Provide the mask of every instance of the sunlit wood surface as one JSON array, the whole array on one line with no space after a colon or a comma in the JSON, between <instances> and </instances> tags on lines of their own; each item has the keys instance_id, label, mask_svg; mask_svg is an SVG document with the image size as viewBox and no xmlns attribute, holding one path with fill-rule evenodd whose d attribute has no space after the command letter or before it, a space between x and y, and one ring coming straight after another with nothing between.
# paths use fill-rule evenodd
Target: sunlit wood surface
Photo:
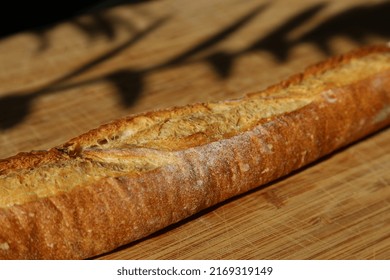
<instances>
[{"instance_id":1,"label":"sunlit wood surface","mask_svg":"<svg viewBox=\"0 0 390 280\"><path fill-rule=\"evenodd\" d=\"M45 28L27 31L0 39L0 158L6 158L19 152L49 148L109 121L129 114L191 103L236 98L247 93L260 90L304 69L308 65L361 46L385 42L390 39L388 19L390 5L388 1L347 0L343 1L300 1L220 0L178 1L163 0L132 3L104 8ZM390 259L390 131L386 129L283 179L226 202L146 238L99 257L107 259Z\"/></svg>"}]
</instances>

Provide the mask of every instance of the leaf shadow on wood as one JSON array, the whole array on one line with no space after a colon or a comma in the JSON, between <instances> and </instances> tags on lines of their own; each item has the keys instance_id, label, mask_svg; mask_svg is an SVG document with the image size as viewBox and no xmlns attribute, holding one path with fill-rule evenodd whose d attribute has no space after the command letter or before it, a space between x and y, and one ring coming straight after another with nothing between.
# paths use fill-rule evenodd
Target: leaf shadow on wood
<instances>
[{"instance_id":1,"label":"leaf shadow on wood","mask_svg":"<svg viewBox=\"0 0 390 280\"><path fill-rule=\"evenodd\" d=\"M0 98L0 131L14 127L21 122L27 117L31 110L32 103L39 97L59 92L66 89L72 88L76 88L83 85L99 82L102 78L79 82L72 84L66 84L67 81L91 69L97 65L111 58L139 41L163 24L168 18L163 18L155 22L148 27L117 47L91 61L55 80L50 83L43 88L32 92L14 93L9 93L1 97ZM138 73L133 73L128 70L119 71L111 73L103 78L113 82L116 87L121 90L126 90L126 94L123 94L125 102L126 102L130 105L138 98L138 94L142 93L142 87L143 83L139 80L142 78ZM136 85L134 91L132 91L132 95L128 95L127 89L132 86ZM125 80L130 81L131 85L123 85Z\"/></svg>"},{"instance_id":2,"label":"leaf shadow on wood","mask_svg":"<svg viewBox=\"0 0 390 280\"><path fill-rule=\"evenodd\" d=\"M175 58L166 62L147 69L120 69L96 78L74 83L69 83L68 81L84 73L98 65L114 57L121 52L127 49L163 24L168 19L166 18L157 21L145 30L140 32L132 38L126 42L67 74L53 81L41 89L32 92L14 93L10 93L6 94L0 98L0 111L3 113L0 116L0 130L5 130L14 127L25 119L30 112L32 103L37 98L42 96L59 92L66 89L76 88L83 85L88 85L103 81L109 82L116 88L124 106L131 106L142 92L144 87L144 78L151 72L175 66L183 63L193 55L203 50L220 41L228 34L233 32L248 21L252 17L262 9L259 8L249 13L251 17L247 18L247 15L219 33L211 39L204 42L194 48L179 55Z\"/></svg>"},{"instance_id":3,"label":"leaf shadow on wood","mask_svg":"<svg viewBox=\"0 0 390 280\"><path fill-rule=\"evenodd\" d=\"M304 34L296 41L301 42L310 43L316 46L327 55L332 55L331 44L331 39L343 37L352 41L359 45L365 44L369 42L370 37L374 36L389 40L390 38L389 18L390 12L390 2L387 1L379 4L363 6L353 7L334 16L330 19L323 22L305 34Z\"/></svg>"},{"instance_id":4,"label":"leaf shadow on wood","mask_svg":"<svg viewBox=\"0 0 390 280\"><path fill-rule=\"evenodd\" d=\"M259 34L259 38L245 48L235 51L222 51L215 48L219 44L238 32L267 8L268 4L260 5L210 37L196 45L159 64L147 68L131 69L133 68L119 69L101 76L75 83L70 83L69 80L83 74L99 64L113 58L121 52L127 49L154 30L167 19L161 20L124 43L58 79L41 89L33 92L9 93L0 98L0 130L12 128L23 121L31 111L31 103L37 98L44 95L57 93L65 89L76 88L82 85L87 85L103 81L109 82L115 87L124 107L132 106L145 89L145 78L155 72L188 64L201 62L210 64L220 78L225 79L230 78L232 66L238 58L249 53L263 51L269 52L281 63L285 62L293 48L303 43L309 43L327 55L331 55L330 40L335 37L342 36L360 45L364 44L371 35L386 39L390 37L390 30L386 24L390 9L390 2L382 3L352 7L324 20L307 32L293 39L289 39L290 33L302 26L319 14L327 5L322 3L310 7L294 15L282 23L267 34ZM109 38L115 37L115 32L112 26L104 27L99 32L92 26L83 25L79 27L90 36L99 36L103 34ZM101 22L108 22L113 19L103 18L100 13L98 17Z\"/></svg>"},{"instance_id":5,"label":"leaf shadow on wood","mask_svg":"<svg viewBox=\"0 0 390 280\"><path fill-rule=\"evenodd\" d=\"M114 22L118 19L105 14L103 10L120 5L129 5L134 6L142 3L154 1L152 0L147 1L137 0L86 0L82 1L23 1L15 3L8 1L8 3L2 3L0 11L2 26L0 30L0 39L20 32L28 32L42 42L40 46L49 46L48 38L46 33L64 21L67 21L81 32L87 38L92 39L96 36L103 36L109 38L115 37L115 32L114 25L118 22ZM119 23L130 28L134 27L130 21L122 21ZM89 16L87 21L80 20L79 16L86 14ZM22 13L21 9L27 12Z\"/></svg>"}]
</instances>

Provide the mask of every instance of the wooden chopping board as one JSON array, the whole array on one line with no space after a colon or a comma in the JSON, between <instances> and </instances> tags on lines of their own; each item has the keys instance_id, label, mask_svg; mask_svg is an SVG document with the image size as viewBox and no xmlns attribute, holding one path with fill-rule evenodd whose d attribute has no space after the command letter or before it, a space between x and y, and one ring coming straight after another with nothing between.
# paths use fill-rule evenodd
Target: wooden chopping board
<instances>
[{"instance_id":1,"label":"wooden chopping board","mask_svg":"<svg viewBox=\"0 0 390 280\"><path fill-rule=\"evenodd\" d=\"M386 42L390 37L386 24L390 6L388 1L367 2L362 0L332 1L271 1L249 0L183 1L163 0L107 7L43 29L27 31L0 39L0 159L24 151L49 148L108 121L128 114L191 103L236 98L247 93L260 90L332 55L339 54L364 45ZM100 259L390 259L390 130L385 129L282 179L225 202L143 239L98 257Z\"/></svg>"}]
</instances>

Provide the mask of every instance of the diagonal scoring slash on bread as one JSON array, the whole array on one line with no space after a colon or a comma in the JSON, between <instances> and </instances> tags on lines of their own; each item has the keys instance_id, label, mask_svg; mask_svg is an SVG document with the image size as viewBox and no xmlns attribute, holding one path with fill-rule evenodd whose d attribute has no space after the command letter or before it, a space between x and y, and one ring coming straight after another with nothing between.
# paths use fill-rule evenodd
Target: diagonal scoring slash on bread
<instances>
[{"instance_id":1,"label":"diagonal scoring slash on bread","mask_svg":"<svg viewBox=\"0 0 390 280\"><path fill-rule=\"evenodd\" d=\"M362 49L324 62L309 68L304 72L264 91L247 95L240 99L192 105L135 115L109 123L47 151L25 153L0 161L0 223L5 226L0 230L0 258L85 258L100 254L147 235L226 199L281 177L319 158L390 124L390 48L380 46Z\"/></svg>"}]
</instances>

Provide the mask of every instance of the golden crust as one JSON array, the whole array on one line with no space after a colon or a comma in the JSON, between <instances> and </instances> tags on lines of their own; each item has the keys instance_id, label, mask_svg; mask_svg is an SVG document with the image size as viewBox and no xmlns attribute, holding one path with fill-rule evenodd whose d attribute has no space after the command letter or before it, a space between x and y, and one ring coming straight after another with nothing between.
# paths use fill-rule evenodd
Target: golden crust
<instances>
[{"instance_id":1,"label":"golden crust","mask_svg":"<svg viewBox=\"0 0 390 280\"><path fill-rule=\"evenodd\" d=\"M10 172L13 172L20 169L28 169L33 168L37 166L54 163L64 159L69 157L68 156L56 149L52 149L48 151L36 151L26 152L20 153L12 157L6 159L0 160L0 176Z\"/></svg>"}]
</instances>

